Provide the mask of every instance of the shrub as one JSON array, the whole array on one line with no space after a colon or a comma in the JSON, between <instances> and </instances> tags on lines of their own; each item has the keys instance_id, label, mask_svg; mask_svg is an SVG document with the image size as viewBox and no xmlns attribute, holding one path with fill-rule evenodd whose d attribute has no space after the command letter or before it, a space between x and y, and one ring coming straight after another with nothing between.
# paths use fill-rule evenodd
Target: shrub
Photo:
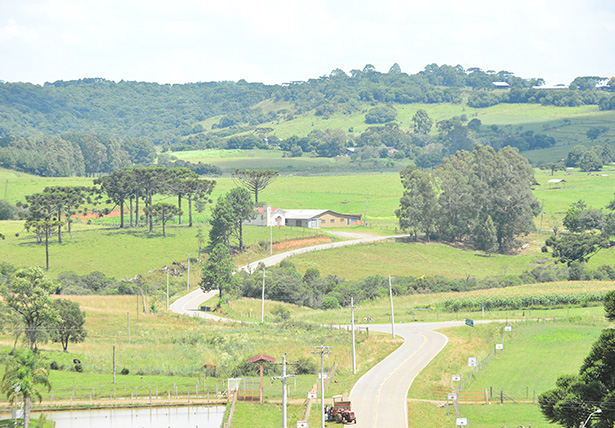
<instances>
[{"instance_id":1,"label":"shrub","mask_svg":"<svg viewBox=\"0 0 615 428\"><path fill-rule=\"evenodd\" d=\"M128 375L129 373L129 369L125 367L120 371L121 376L122 375Z\"/></svg>"},{"instance_id":2,"label":"shrub","mask_svg":"<svg viewBox=\"0 0 615 428\"><path fill-rule=\"evenodd\" d=\"M74 370L79 373L81 373L83 372L83 368L81 363L78 363L74 365Z\"/></svg>"},{"instance_id":3,"label":"shrub","mask_svg":"<svg viewBox=\"0 0 615 428\"><path fill-rule=\"evenodd\" d=\"M271 311L274 316L278 317L283 320L288 320L290 317L291 313L290 309L284 307L284 306L280 305L276 305Z\"/></svg>"},{"instance_id":4,"label":"shrub","mask_svg":"<svg viewBox=\"0 0 615 428\"><path fill-rule=\"evenodd\" d=\"M337 298L333 296L326 296L322 301L321 307L326 310L331 309L336 309L340 308L340 304Z\"/></svg>"},{"instance_id":5,"label":"shrub","mask_svg":"<svg viewBox=\"0 0 615 428\"><path fill-rule=\"evenodd\" d=\"M53 370L59 370L59 366L57 362L55 360L50 363L50 369Z\"/></svg>"},{"instance_id":6,"label":"shrub","mask_svg":"<svg viewBox=\"0 0 615 428\"><path fill-rule=\"evenodd\" d=\"M311 374L316 373L317 367L316 363L312 359L308 357L300 357L297 361L298 364L295 369L295 373L298 375L307 374Z\"/></svg>"}]
</instances>

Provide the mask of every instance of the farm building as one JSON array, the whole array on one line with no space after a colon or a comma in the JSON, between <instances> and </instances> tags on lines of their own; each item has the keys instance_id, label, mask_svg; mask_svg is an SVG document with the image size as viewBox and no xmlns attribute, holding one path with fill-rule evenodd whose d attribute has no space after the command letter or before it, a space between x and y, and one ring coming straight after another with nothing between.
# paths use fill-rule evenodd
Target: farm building
<instances>
[{"instance_id":1,"label":"farm building","mask_svg":"<svg viewBox=\"0 0 615 428\"><path fill-rule=\"evenodd\" d=\"M280 208L273 208L270 206L265 206L263 207L255 207L254 209L257 213L257 214L254 220L248 222L244 222L245 225L266 226L285 226L285 211Z\"/></svg>"},{"instance_id":2,"label":"farm building","mask_svg":"<svg viewBox=\"0 0 615 428\"><path fill-rule=\"evenodd\" d=\"M257 216L253 221L243 223L247 225L266 226L286 226L311 228L330 227L341 227L362 225L362 214L343 214L328 210L304 209L290 209L272 208L269 206L254 208L257 212Z\"/></svg>"}]
</instances>

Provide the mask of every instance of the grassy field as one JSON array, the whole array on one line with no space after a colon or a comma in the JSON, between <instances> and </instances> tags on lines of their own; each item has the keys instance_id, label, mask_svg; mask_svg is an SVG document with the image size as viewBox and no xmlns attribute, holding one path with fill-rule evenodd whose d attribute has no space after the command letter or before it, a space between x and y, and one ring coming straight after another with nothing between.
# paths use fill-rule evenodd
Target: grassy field
<instances>
[{"instance_id":1,"label":"grassy field","mask_svg":"<svg viewBox=\"0 0 615 428\"><path fill-rule=\"evenodd\" d=\"M62 370L51 370L54 401L67 401L73 394L76 399L86 400L92 393L95 399L107 399L111 396L146 396L150 389L165 396L169 390L182 394L199 391L222 391L227 388L223 380L232 376L234 368L253 355L264 353L278 359L286 352L290 362L305 357L312 361L314 367L319 366L319 361L312 353L311 345L333 345L333 354L324 360L327 369L336 363L338 367L335 387L328 388L331 393L348 393L355 380L375 363L386 356L400 344L400 340L392 340L386 335L360 335L357 350L364 363L359 367L360 373L352 376L350 352L350 334L342 330L300 325L290 327L274 323L253 324L219 323L170 315L161 312L157 314L139 312L138 321L136 296L70 296L71 300L79 302L86 315L87 340L83 343L70 344L67 353L62 352L59 344L48 343L41 346L41 354L49 366L54 360ZM304 398L317 379L314 374L299 376L290 383L290 395L294 398ZM281 398L281 386L266 381L264 394L267 399ZM0 338L3 353L8 351L14 342L6 335ZM220 377L214 377L202 368L205 363L216 365ZM113 345L116 349L117 383L112 384ZM83 373L74 371L72 361L76 358L82 362ZM49 402L52 394L44 393L44 401ZM119 375L123 368L129 369L129 375ZM158 308L165 303L157 301ZM274 318L269 311L269 319Z\"/></svg>"},{"instance_id":2,"label":"grassy field","mask_svg":"<svg viewBox=\"0 0 615 428\"><path fill-rule=\"evenodd\" d=\"M615 118L615 111L599 111L598 106L565 107L545 106L538 104L500 104L486 108L473 108L463 104L412 104L394 105L398 112L397 122L403 130L412 129L412 118L418 109L424 109L435 122L464 114L470 119L475 118L480 119L484 127L496 125L508 132L524 132L529 130L539 133L545 133L555 138L557 143L554 147L524 152L524 156L534 163L551 162L564 158L573 146L579 144L587 146L608 143L615 147L612 142L615 138L615 129L611 126ZM371 126L365 123L365 115L371 106L365 102L359 111L348 114L337 112L328 117L322 116L315 116L313 110L295 116L292 120L263 123L258 127L274 129L272 134L283 139L294 135L303 136L314 130L340 129L357 136ZM609 130L596 141L589 140L586 135L587 130L596 126L605 126ZM269 110L288 109L287 103L275 103L268 101L262 103L264 109ZM202 122L203 126L209 131L218 118Z\"/></svg>"},{"instance_id":3,"label":"grassy field","mask_svg":"<svg viewBox=\"0 0 615 428\"><path fill-rule=\"evenodd\" d=\"M482 428L505 425L512 426L526 425L543 426L548 424L540 412L538 406L532 403L534 396L553 388L558 375L576 373L580 365L605 324L592 318L575 317L566 322L513 322L513 331L504 333L502 324L477 325L473 328L471 342L468 336L467 327L443 330L450 343L416 379L408 393L411 398L447 399L441 394L434 395L434 384L450 390L451 374L461 374L465 389L494 391L489 404L460 404L460 413L473 426ZM409 407L410 417L422 427L439 427L450 426L456 415L451 407L450 415L446 415L446 409L422 402L410 402ZM491 353L496 343L504 343L504 352L499 352L475 375L467 365L467 357L476 357L480 363ZM499 404L500 391L522 404L514 404L508 398L503 406ZM553 358L554 355L566 354L566 358Z\"/></svg>"}]
</instances>

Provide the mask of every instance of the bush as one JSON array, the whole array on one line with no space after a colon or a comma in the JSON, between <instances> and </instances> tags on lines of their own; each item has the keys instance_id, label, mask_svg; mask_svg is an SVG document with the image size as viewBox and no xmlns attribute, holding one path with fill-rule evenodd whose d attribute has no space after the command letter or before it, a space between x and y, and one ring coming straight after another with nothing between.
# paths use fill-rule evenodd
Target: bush
<instances>
[{"instance_id":1,"label":"bush","mask_svg":"<svg viewBox=\"0 0 615 428\"><path fill-rule=\"evenodd\" d=\"M81 363L78 363L74 365L74 370L79 373L81 373L83 372L83 368Z\"/></svg>"},{"instance_id":2,"label":"bush","mask_svg":"<svg viewBox=\"0 0 615 428\"><path fill-rule=\"evenodd\" d=\"M307 357L302 357L297 360L298 364L295 369L295 374L299 375L306 374L312 374L316 373L317 369L317 365L311 358Z\"/></svg>"},{"instance_id":3,"label":"bush","mask_svg":"<svg viewBox=\"0 0 615 428\"><path fill-rule=\"evenodd\" d=\"M287 320L290 319L291 313L290 309L284 307L284 306L280 305L276 305L271 311L274 316L278 317L283 320Z\"/></svg>"},{"instance_id":4,"label":"bush","mask_svg":"<svg viewBox=\"0 0 615 428\"><path fill-rule=\"evenodd\" d=\"M53 370L59 370L59 366L57 362L55 360L50 363L50 369Z\"/></svg>"},{"instance_id":5,"label":"bush","mask_svg":"<svg viewBox=\"0 0 615 428\"><path fill-rule=\"evenodd\" d=\"M122 375L128 375L129 373L129 369L125 367L120 371L121 376Z\"/></svg>"},{"instance_id":6,"label":"bush","mask_svg":"<svg viewBox=\"0 0 615 428\"><path fill-rule=\"evenodd\" d=\"M326 296L322 301L321 308L326 310L331 309L336 309L340 308L340 304L337 298L333 296Z\"/></svg>"}]
</instances>

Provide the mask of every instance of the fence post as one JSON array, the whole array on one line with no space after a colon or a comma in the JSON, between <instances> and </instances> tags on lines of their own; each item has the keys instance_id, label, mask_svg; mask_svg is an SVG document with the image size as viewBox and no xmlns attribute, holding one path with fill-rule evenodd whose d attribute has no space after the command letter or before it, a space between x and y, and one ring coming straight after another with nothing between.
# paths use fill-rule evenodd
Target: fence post
<instances>
[{"instance_id":1,"label":"fence post","mask_svg":"<svg viewBox=\"0 0 615 428\"><path fill-rule=\"evenodd\" d=\"M502 390L500 395L501 403L502 405L504 400L502 399L504 398L503 395L504 395Z\"/></svg>"}]
</instances>

